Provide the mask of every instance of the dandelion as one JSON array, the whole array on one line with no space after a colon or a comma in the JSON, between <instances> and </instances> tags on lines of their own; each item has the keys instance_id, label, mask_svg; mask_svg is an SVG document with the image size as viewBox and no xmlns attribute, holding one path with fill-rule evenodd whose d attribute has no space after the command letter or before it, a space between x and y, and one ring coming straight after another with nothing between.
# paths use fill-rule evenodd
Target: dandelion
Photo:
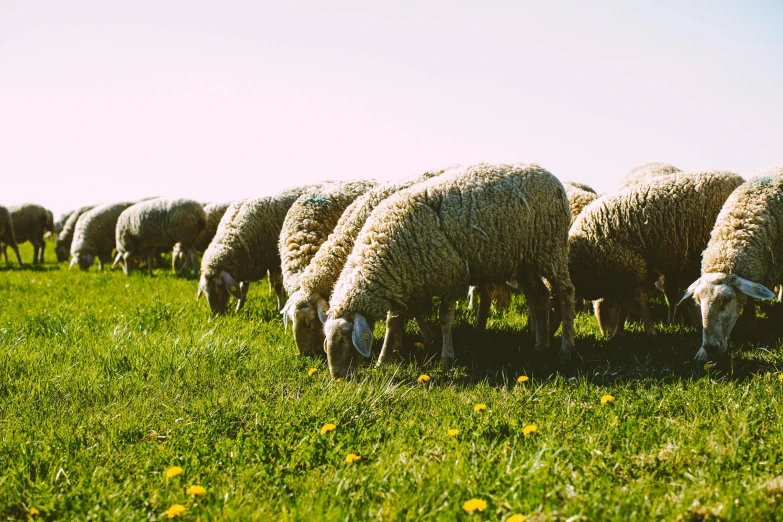
<instances>
[{"instance_id":1,"label":"dandelion","mask_svg":"<svg viewBox=\"0 0 783 522\"><path fill-rule=\"evenodd\" d=\"M474 411L477 412L481 412L487 409L487 408L486 404L480 403L474 405Z\"/></svg>"},{"instance_id":2,"label":"dandelion","mask_svg":"<svg viewBox=\"0 0 783 522\"><path fill-rule=\"evenodd\" d=\"M346 463L352 464L360 460L361 456L358 455L353 453L349 453L346 457Z\"/></svg>"},{"instance_id":3,"label":"dandelion","mask_svg":"<svg viewBox=\"0 0 783 522\"><path fill-rule=\"evenodd\" d=\"M308 376L313 376L318 371L317 368L312 368L308 370Z\"/></svg>"},{"instance_id":4,"label":"dandelion","mask_svg":"<svg viewBox=\"0 0 783 522\"><path fill-rule=\"evenodd\" d=\"M537 425L533 424L529 425L526 425L523 429L522 431L524 436L526 436L526 437L532 433L538 432L537 431Z\"/></svg>"},{"instance_id":5,"label":"dandelion","mask_svg":"<svg viewBox=\"0 0 783 522\"><path fill-rule=\"evenodd\" d=\"M191 495L197 496L201 496L206 494L206 489L200 485L195 485L186 489L186 494Z\"/></svg>"},{"instance_id":6,"label":"dandelion","mask_svg":"<svg viewBox=\"0 0 783 522\"><path fill-rule=\"evenodd\" d=\"M417 380L420 383L424 383L430 381L430 377L428 375L424 374L423 374L419 376Z\"/></svg>"},{"instance_id":7,"label":"dandelion","mask_svg":"<svg viewBox=\"0 0 783 522\"><path fill-rule=\"evenodd\" d=\"M487 502L481 499L474 498L465 502L462 507L465 511L471 514L476 511L484 511L487 507Z\"/></svg>"},{"instance_id":8,"label":"dandelion","mask_svg":"<svg viewBox=\"0 0 783 522\"><path fill-rule=\"evenodd\" d=\"M424 349L425 347L424 343L420 342L416 342L414 346L418 349Z\"/></svg>"},{"instance_id":9,"label":"dandelion","mask_svg":"<svg viewBox=\"0 0 783 522\"><path fill-rule=\"evenodd\" d=\"M183 472L182 468L178 466L173 466L166 470L165 474L166 478L171 478L175 477L179 475Z\"/></svg>"},{"instance_id":10,"label":"dandelion","mask_svg":"<svg viewBox=\"0 0 783 522\"><path fill-rule=\"evenodd\" d=\"M520 514L516 514L511 516L506 519L506 522L525 522L526 518L524 515Z\"/></svg>"},{"instance_id":11,"label":"dandelion","mask_svg":"<svg viewBox=\"0 0 783 522\"><path fill-rule=\"evenodd\" d=\"M713 364L709 363L705 363L703 367L704 370L707 371L713 368Z\"/></svg>"},{"instance_id":12,"label":"dandelion","mask_svg":"<svg viewBox=\"0 0 783 522\"><path fill-rule=\"evenodd\" d=\"M527 376L523 375L519 377L518 376L517 382L520 384L522 384L529 381L529 379Z\"/></svg>"},{"instance_id":13,"label":"dandelion","mask_svg":"<svg viewBox=\"0 0 783 522\"><path fill-rule=\"evenodd\" d=\"M783 381L783 374L780 374L778 377L779 381Z\"/></svg>"},{"instance_id":14,"label":"dandelion","mask_svg":"<svg viewBox=\"0 0 783 522\"><path fill-rule=\"evenodd\" d=\"M507 444L504 444L503 448L502 446L502 451L505 452L509 451L511 448L511 446Z\"/></svg>"},{"instance_id":15,"label":"dandelion","mask_svg":"<svg viewBox=\"0 0 783 522\"><path fill-rule=\"evenodd\" d=\"M602 396L600 400L601 404L605 404L613 402L616 399L612 395L606 394Z\"/></svg>"},{"instance_id":16,"label":"dandelion","mask_svg":"<svg viewBox=\"0 0 783 522\"><path fill-rule=\"evenodd\" d=\"M340 377L336 379L335 378L335 382L343 382L344 378L342 377Z\"/></svg>"},{"instance_id":17,"label":"dandelion","mask_svg":"<svg viewBox=\"0 0 783 522\"><path fill-rule=\"evenodd\" d=\"M178 504L174 504L168 509L163 513L169 518L173 518L178 516L185 512L186 510L185 506Z\"/></svg>"},{"instance_id":18,"label":"dandelion","mask_svg":"<svg viewBox=\"0 0 783 522\"><path fill-rule=\"evenodd\" d=\"M326 423L328 424L325 424L321 427L320 432L321 434L325 434L329 432L333 431L336 429L336 425L331 423Z\"/></svg>"},{"instance_id":19,"label":"dandelion","mask_svg":"<svg viewBox=\"0 0 783 522\"><path fill-rule=\"evenodd\" d=\"M33 517L39 514L39 510L34 507L31 507L29 510L29 514L32 518Z\"/></svg>"},{"instance_id":20,"label":"dandelion","mask_svg":"<svg viewBox=\"0 0 783 522\"><path fill-rule=\"evenodd\" d=\"M451 428L453 429L448 429L448 435L451 437L456 437L459 433L459 431L460 430L456 429Z\"/></svg>"}]
</instances>

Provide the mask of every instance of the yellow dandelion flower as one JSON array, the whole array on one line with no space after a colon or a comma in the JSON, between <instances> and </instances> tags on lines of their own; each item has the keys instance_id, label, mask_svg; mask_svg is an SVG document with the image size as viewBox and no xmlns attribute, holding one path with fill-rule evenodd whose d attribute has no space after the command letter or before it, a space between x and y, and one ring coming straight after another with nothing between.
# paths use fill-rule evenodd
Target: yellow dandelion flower
<instances>
[{"instance_id":1,"label":"yellow dandelion flower","mask_svg":"<svg viewBox=\"0 0 783 522\"><path fill-rule=\"evenodd\" d=\"M312 368L308 370L308 376L313 376L318 371L317 368Z\"/></svg>"},{"instance_id":2,"label":"yellow dandelion flower","mask_svg":"<svg viewBox=\"0 0 783 522\"><path fill-rule=\"evenodd\" d=\"M168 509L163 513L169 518L173 518L178 516L185 512L186 510L185 506L178 504L174 504Z\"/></svg>"},{"instance_id":3,"label":"yellow dandelion flower","mask_svg":"<svg viewBox=\"0 0 783 522\"><path fill-rule=\"evenodd\" d=\"M457 429L448 429L448 435L451 437L455 437L459 434L459 430Z\"/></svg>"},{"instance_id":4,"label":"yellow dandelion flower","mask_svg":"<svg viewBox=\"0 0 783 522\"><path fill-rule=\"evenodd\" d=\"M423 374L418 377L417 381L420 383L428 382L430 379L429 375Z\"/></svg>"},{"instance_id":5,"label":"yellow dandelion flower","mask_svg":"<svg viewBox=\"0 0 783 522\"><path fill-rule=\"evenodd\" d=\"M358 455L353 453L349 453L346 457L346 463L350 463L348 464L354 463L360 460L362 457Z\"/></svg>"},{"instance_id":6,"label":"yellow dandelion flower","mask_svg":"<svg viewBox=\"0 0 783 522\"><path fill-rule=\"evenodd\" d=\"M518 376L517 382L521 384L522 384L529 381L529 379L527 376L523 375L519 377Z\"/></svg>"},{"instance_id":7,"label":"yellow dandelion flower","mask_svg":"<svg viewBox=\"0 0 783 522\"><path fill-rule=\"evenodd\" d=\"M420 342L416 342L414 346L418 349L424 349L425 347L424 343Z\"/></svg>"},{"instance_id":8,"label":"yellow dandelion flower","mask_svg":"<svg viewBox=\"0 0 783 522\"><path fill-rule=\"evenodd\" d=\"M707 371L713 368L713 364L709 363L705 363L703 367L704 370Z\"/></svg>"},{"instance_id":9,"label":"yellow dandelion flower","mask_svg":"<svg viewBox=\"0 0 783 522\"><path fill-rule=\"evenodd\" d=\"M331 423L326 423L328 424L325 424L321 427L320 432L321 434L325 434L329 432L333 431L336 429L336 425Z\"/></svg>"},{"instance_id":10,"label":"yellow dandelion flower","mask_svg":"<svg viewBox=\"0 0 783 522\"><path fill-rule=\"evenodd\" d=\"M484 511L487 507L487 502L481 499L474 498L465 502L462 507L465 511L471 514L476 511Z\"/></svg>"},{"instance_id":11,"label":"yellow dandelion flower","mask_svg":"<svg viewBox=\"0 0 783 522\"><path fill-rule=\"evenodd\" d=\"M600 400L601 404L605 404L613 402L616 399L612 395L606 394L602 396Z\"/></svg>"},{"instance_id":12,"label":"yellow dandelion flower","mask_svg":"<svg viewBox=\"0 0 783 522\"><path fill-rule=\"evenodd\" d=\"M526 518L524 515L520 514L516 514L511 516L506 519L506 522L525 522Z\"/></svg>"},{"instance_id":13,"label":"yellow dandelion flower","mask_svg":"<svg viewBox=\"0 0 783 522\"><path fill-rule=\"evenodd\" d=\"M533 433L537 432L537 425L533 424L531 424L525 426L522 431L524 436L527 436Z\"/></svg>"},{"instance_id":14,"label":"yellow dandelion flower","mask_svg":"<svg viewBox=\"0 0 783 522\"><path fill-rule=\"evenodd\" d=\"M29 514L32 518L33 517L39 514L39 510L34 507L31 507L29 510Z\"/></svg>"},{"instance_id":15,"label":"yellow dandelion flower","mask_svg":"<svg viewBox=\"0 0 783 522\"><path fill-rule=\"evenodd\" d=\"M171 478L175 477L179 475L183 472L182 468L178 466L173 466L166 470L165 474L166 478Z\"/></svg>"},{"instance_id":16,"label":"yellow dandelion flower","mask_svg":"<svg viewBox=\"0 0 783 522\"><path fill-rule=\"evenodd\" d=\"M191 495L197 496L201 496L206 494L206 489L200 485L195 485L186 489L186 494Z\"/></svg>"},{"instance_id":17,"label":"yellow dandelion flower","mask_svg":"<svg viewBox=\"0 0 783 522\"><path fill-rule=\"evenodd\" d=\"M480 403L474 405L474 411L476 412L480 412L486 410L487 408L486 404Z\"/></svg>"},{"instance_id":18,"label":"yellow dandelion flower","mask_svg":"<svg viewBox=\"0 0 783 522\"><path fill-rule=\"evenodd\" d=\"M779 381L783 381L783 374L780 374L778 377Z\"/></svg>"},{"instance_id":19,"label":"yellow dandelion flower","mask_svg":"<svg viewBox=\"0 0 783 522\"><path fill-rule=\"evenodd\" d=\"M506 452L511 449L511 446L507 444L504 444L503 448L502 446L502 451L505 452Z\"/></svg>"},{"instance_id":20,"label":"yellow dandelion flower","mask_svg":"<svg viewBox=\"0 0 783 522\"><path fill-rule=\"evenodd\" d=\"M337 377L339 378L335 379L335 382L343 382L344 378L342 377Z\"/></svg>"}]
</instances>

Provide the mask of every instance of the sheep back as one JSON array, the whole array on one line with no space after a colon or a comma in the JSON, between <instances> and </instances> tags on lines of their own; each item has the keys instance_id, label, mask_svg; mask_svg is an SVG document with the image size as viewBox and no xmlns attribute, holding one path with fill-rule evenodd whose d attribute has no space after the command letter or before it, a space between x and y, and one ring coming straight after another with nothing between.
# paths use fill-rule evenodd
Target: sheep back
<instances>
[{"instance_id":1,"label":"sheep back","mask_svg":"<svg viewBox=\"0 0 783 522\"><path fill-rule=\"evenodd\" d=\"M121 202L117 203L110 203L97 206L78 217L75 227L71 248L71 255L75 257L84 255L97 256L105 259L110 258L115 246L115 230L118 219L121 213L133 204L132 202Z\"/></svg>"},{"instance_id":2,"label":"sheep back","mask_svg":"<svg viewBox=\"0 0 783 522\"><path fill-rule=\"evenodd\" d=\"M116 247L118 252L138 255L143 252L148 253L155 250L170 250L178 241L185 248L192 248L198 235L206 226L206 217L203 207L197 201L179 198L175 199L159 198L137 203L127 208L120 214L116 226Z\"/></svg>"},{"instance_id":3,"label":"sheep back","mask_svg":"<svg viewBox=\"0 0 783 522\"><path fill-rule=\"evenodd\" d=\"M80 216L95 207L93 206L85 206L75 210L70 213L57 237L55 250L57 255L58 261L67 261L74 235L76 224Z\"/></svg>"},{"instance_id":4,"label":"sheep back","mask_svg":"<svg viewBox=\"0 0 783 522\"><path fill-rule=\"evenodd\" d=\"M42 206L35 204L24 204L22 205L10 207L9 210L14 230L14 235L17 243L22 243L29 241L35 244L43 241L44 234L49 228L48 224L49 218L48 211Z\"/></svg>"},{"instance_id":5,"label":"sheep back","mask_svg":"<svg viewBox=\"0 0 783 522\"><path fill-rule=\"evenodd\" d=\"M572 182L562 182L568 198L572 216L572 224L576 219L577 217L586 206L594 201L599 197L595 191L590 187L583 184Z\"/></svg>"}]
</instances>

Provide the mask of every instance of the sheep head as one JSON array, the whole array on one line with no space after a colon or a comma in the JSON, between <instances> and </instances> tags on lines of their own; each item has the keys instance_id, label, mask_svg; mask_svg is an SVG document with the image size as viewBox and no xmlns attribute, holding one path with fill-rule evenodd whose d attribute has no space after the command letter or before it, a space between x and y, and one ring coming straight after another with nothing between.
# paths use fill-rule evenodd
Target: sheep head
<instances>
[{"instance_id":1,"label":"sheep head","mask_svg":"<svg viewBox=\"0 0 783 522\"><path fill-rule=\"evenodd\" d=\"M280 312L283 317L285 329L291 322L295 341L300 355L316 355L318 348L324 341L324 335L323 324L327 319L328 304L324 298L319 295L306 295L301 290L294 293Z\"/></svg>"},{"instance_id":2,"label":"sheep head","mask_svg":"<svg viewBox=\"0 0 783 522\"><path fill-rule=\"evenodd\" d=\"M749 298L762 299L771 299L776 295L768 289L762 285L743 278L735 274L717 273L708 273L703 275L688 288L680 303L688 299L693 299L701 308L703 332L702 346L694 358L698 361L707 361L718 353L724 353L727 349L729 336Z\"/></svg>"},{"instance_id":3,"label":"sheep head","mask_svg":"<svg viewBox=\"0 0 783 522\"><path fill-rule=\"evenodd\" d=\"M221 271L217 277L209 277L205 274L202 274L198 287L197 300L203 294L205 294L211 309L214 314L219 315L225 313L230 296L233 296L243 302L243 296L242 291L237 283L229 273L225 271Z\"/></svg>"},{"instance_id":4,"label":"sheep head","mask_svg":"<svg viewBox=\"0 0 783 522\"><path fill-rule=\"evenodd\" d=\"M368 323L362 314L355 313L352 320L341 317L329 317L324 324L325 339L323 345L326 352L330 373L334 379L345 377L351 365L357 358L357 353L364 357L370 357L373 338L372 324Z\"/></svg>"}]
</instances>

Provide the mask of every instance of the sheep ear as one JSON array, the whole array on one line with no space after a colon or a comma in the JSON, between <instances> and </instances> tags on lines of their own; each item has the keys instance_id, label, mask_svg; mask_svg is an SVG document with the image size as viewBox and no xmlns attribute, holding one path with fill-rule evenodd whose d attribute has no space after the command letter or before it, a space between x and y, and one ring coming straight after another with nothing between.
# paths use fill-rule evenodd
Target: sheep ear
<instances>
[{"instance_id":1,"label":"sheep ear","mask_svg":"<svg viewBox=\"0 0 783 522\"><path fill-rule=\"evenodd\" d=\"M676 306L678 306L688 299L692 298L696 288L698 285L700 281L700 279L698 279L692 283L688 288L683 296L677 304Z\"/></svg>"},{"instance_id":2,"label":"sheep ear","mask_svg":"<svg viewBox=\"0 0 783 522\"><path fill-rule=\"evenodd\" d=\"M122 259L122 253L118 253L115 258L111 267L113 269L115 269Z\"/></svg>"},{"instance_id":3,"label":"sheep ear","mask_svg":"<svg viewBox=\"0 0 783 522\"><path fill-rule=\"evenodd\" d=\"M752 282L736 275L732 285L741 292L749 296L757 299L766 300L773 299L776 295L764 286L760 284Z\"/></svg>"},{"instance_id":4,"label":"sheep ear","mask_svg":"<svg viewBox=\"0 0 783 522\"><path fill-rule=\"evenodd\" d=\"M289 298L287 302L280 312L283 318L284 327L284 331L287 331L287 327L289 322L289 311L293 304L293 300Z\"/></svg>"},{"instance_id":5,"label":"sheep ear","mask_svg":"<svg viewBox=\"0 0 783 522\"><path fill-rule=\"evenodd\" d=\"M352 340L355 347L364 357L370 357L373 338L373 333L363 315L357 313L354 320L352 334Z\"/></svg>"},{"instance_id":6,"label":"sheep ear","mask_svg":"<svg viewBox=\"0 0 783 522\"><path fill-rule=\"evenodd\" d=\"M237 299L242 299L242 295L239 288L237 283L231 276L228 272L222 271L220 275L225 285L226 289L231 295Z\"/></svg>"},{"instance_id":7,"label":"sheep ear","mask_svg":"<svg viewBox=\"0 0 783 522\"><path fill-rule=\"evenodd\" d=\"M325 299L319 298L316 305L318 318L322 323L326 323L327 319L328 304Z\"/></svg>"},{"instance_id":8,"label":"sheep ear","mask_svg":"<svg viewBox=\"0 0 783 522\"><path fill-rule=\"evenodd\" d=\"M71 259L69 266L69 270L73 268L77 262L77 260L75 256Z\"/></svg>"}]
</instances>

